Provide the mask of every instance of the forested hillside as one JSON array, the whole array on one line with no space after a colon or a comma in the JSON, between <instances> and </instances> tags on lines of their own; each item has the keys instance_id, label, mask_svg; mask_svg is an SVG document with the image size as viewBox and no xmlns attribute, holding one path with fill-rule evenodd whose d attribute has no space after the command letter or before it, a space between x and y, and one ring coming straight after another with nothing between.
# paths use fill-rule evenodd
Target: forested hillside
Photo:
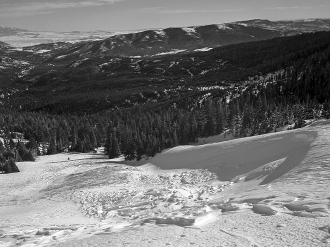
<instances>
[{"instance_id":1,"label":"forested hillside","mask_svg":"<svg viewBox=\"0 0 330 247\"><path fill-rule=\"evenodd\" d=\"M235 137L243 137L273 132L279 127L290 124L297 128L303 126L306 119L323 117L330 118L330 32L320 32L258 42L247 43L218 48L205 52L180 55L171 55L149 59L115 58L111 57L87 60L77 64L58 62L48 71L50 64L33 69L29 75L23 77L13 85L18 91L2 102L4 107L0 116L0 125L7 140L11 132L22 132L31 142L26 146L32 150L41 142L50 142L49 153L61 152L66 149L82 152L93 150L97 146L104 145L110 158L124 155L126 159L138 159L154 155L162 150L178 145L193 143L199 138L224 133L230 133ZM15 150L8 144L1 150ZM140 70L132 68L133 63L139 64ZM105 61L116 61L106 64Z\"/></svg>"},{"instance_id":2,"label":"forested hillside","mask_svg":"<svg viewBox=\"0 0 330 247\"><path fill-rule=\"evenodd\" d=\"M154 103L165 103L169 101L179 101L183 99L201 97L208 92L201 92L201 87L213 87L217 86L226 89L232 85L242 86L246 83L251 84L255 76L265 75L289 68L301 70L307 65L314 55L325 52L329 48L330 32L319 32L321 33L305 34L291 37L279 38L258 42L246 43L217 48L209 51L186 54L177 54L151 58L109 57L103 57L79 60L50 60L30 70L28 74L20 78L12 86L13 93L10 98L11 102L3 101L4 106L31 111L42 110L54 113L67 113L82 114L114 109L122 109L138 105ZM219 95L219 88L210 93Z\"/></svg>"}]
</instances>

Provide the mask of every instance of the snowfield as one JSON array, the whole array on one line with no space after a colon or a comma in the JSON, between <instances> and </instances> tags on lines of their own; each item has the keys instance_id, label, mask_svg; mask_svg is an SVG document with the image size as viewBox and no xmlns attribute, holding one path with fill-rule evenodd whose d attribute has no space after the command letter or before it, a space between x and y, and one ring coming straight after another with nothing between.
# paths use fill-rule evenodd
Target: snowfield
<instances>
[{"instance_id":1,"label":"snowfield","mask_svg":"<svg viewBox=\"0 0 330 247\"><path fill-rule=\"evenodd\" d=\"M330 196L329 192L330 174L330 121L319 120L302 129L281 132L215 143L193 146L180 146L167 150L147 160L126 162L121 159L109 160L102 153L94 154L62 154L41 157L35 162L17 163L21 172L17 174L0 175L0 235L0 246L115 246L268 246L330 246Z\"/></svg>"}]
</instances>

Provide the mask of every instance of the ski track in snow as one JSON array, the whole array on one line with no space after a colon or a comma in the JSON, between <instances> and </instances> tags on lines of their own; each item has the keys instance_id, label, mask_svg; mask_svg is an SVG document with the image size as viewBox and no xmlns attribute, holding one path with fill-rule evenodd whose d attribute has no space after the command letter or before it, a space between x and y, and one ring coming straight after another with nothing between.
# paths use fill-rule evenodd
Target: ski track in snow
<instances>
[{"instance_id":1,"label":"ski track in snow","mask_svg":"<svg viewBox=\"0 0 330 247\"><path fill-rule=\"evenodd\" d=\"M178 246L287 246L329 246L330 240L329 196L330 166L330 128L329 121L319 120L302 129L197 146L180 146L165 151L148 160L138 162L125 162L119 159L109 161L103 154L62 154L40 157L37 162L18 163L21 173L0 176L0 246L111 246L159 246L163 245ZM232 181L222 182L217 179L225 178ZM268 179L270 183L263 185L259 183Z\"/></svg>"}]
</instances>

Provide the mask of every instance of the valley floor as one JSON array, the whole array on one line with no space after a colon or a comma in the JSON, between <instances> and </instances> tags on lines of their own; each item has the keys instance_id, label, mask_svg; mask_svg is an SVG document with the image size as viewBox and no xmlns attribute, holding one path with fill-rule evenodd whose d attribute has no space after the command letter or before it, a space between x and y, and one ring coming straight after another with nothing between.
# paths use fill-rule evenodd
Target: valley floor
<instances>
[{"instance_id":1,"label":"valley floor","mask_svg":"<svg viewBox=\"0 0 330 247\"><path fill-rule=\"evenodd\" d=\"M330 246L330 196L329 192L330 178L330 122L320 120L302 129L197 146L182 146L167 150L151 159L138 162L126 162L119 160L110 160L101 154L77 154L73 153L39 157L36 162L17 163L21 172L16 174L0 174L0 246L182 246L316 246Z\"/></svg>"}]
</instances>

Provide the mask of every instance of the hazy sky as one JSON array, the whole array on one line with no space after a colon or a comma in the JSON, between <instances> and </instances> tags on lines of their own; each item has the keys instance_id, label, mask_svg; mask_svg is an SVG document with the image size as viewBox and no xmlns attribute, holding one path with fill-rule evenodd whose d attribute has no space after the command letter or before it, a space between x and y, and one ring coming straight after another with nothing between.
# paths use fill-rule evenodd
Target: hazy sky
<instances>
[{"instance_id":1,"label":"hazy sky","mask_svg":"<svg viewBox=\"0 0 330 247\"><path fill-rule=\"evenodd\" d=\"M330 0L0 0L0 25L23 28L36 31L41 30L65 31L80 30L132 30L150 28L159 28L166 27L199 25L230 22L240 20L256 19L256 18L274 20L317 18L330 18Z\"/></svg>"}]
</instances>

